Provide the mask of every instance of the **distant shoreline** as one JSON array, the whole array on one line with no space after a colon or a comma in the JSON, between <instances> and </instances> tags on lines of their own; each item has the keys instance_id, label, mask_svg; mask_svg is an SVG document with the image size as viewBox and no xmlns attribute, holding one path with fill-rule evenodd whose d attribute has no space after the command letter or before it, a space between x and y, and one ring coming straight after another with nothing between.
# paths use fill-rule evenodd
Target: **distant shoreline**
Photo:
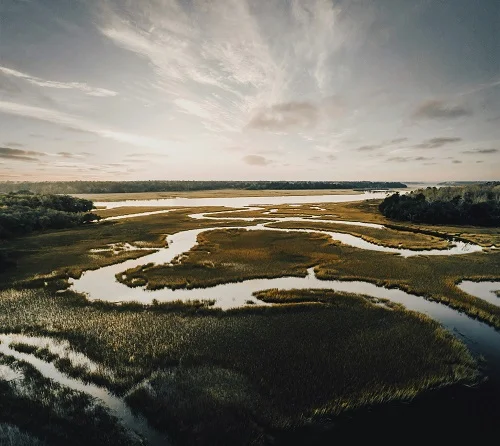
<instances>
[{"instance_id":1,"label":"distant shoreline","mask_svg":"<svg viewBox=\"0 0 500 446\"><path fill-rule=\"evenodd\" d=\"M235 189L223 189L221 190L205 190L185 192L148 192L126 193L111 193L89 194L70 194L73 196L88 199L94 201L109 201L170 199L178 197L183 198L224 198L237 197L294 196L327 195L336 195L363 194L364 190L344 189L324 189L302 190L257 190Z\"/></svg>"}]
</instances>

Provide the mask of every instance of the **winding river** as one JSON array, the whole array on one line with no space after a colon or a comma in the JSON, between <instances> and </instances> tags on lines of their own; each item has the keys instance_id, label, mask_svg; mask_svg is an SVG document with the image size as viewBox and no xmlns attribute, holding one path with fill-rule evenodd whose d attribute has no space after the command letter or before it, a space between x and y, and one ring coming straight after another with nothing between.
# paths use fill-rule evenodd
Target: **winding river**
<instances>
[{"instance_id":1,"label":"winding river","mask_svg":"<svg viewBox=\"0 0 500 446\"><path fill-rule=\"evenodd\" d=\"M167 237L168 248L162 248L149 255L83 273L80 279L72 281L71 288L75 291L85 293L90 300L100 300L119 303L134 301L149 304L155 299L160 302L180 300L214 300L217 307L228 309L249 304L268 305L255 297L254 292L272 288L285 289L327 289L364 294L379 298L384 298L403 304L406 308L424 313L443 324L447 329L463 340L476 355L483 355L488 361L491 368L500 377L500 333L486 324L471 318L445 305L396 289L389 289L361 281L320 280L316 277L312 268L308 270L306 277L283 277L271 279L252 279L241 282L222 284L207 288L146 290L142 287L131 288L117 281L114 276L128 269L149 263L168 264L176 258L185 254L196 245L198 235L203 232L227 228L223 226L183 231ZM269 223L284 222L308 222L313 221L369 227L384 230L385 226L371 223L340 220L325 220L307 217L271 217L271 211L264 217L222 217L226 211L206 213L194 213L189 216L195 219L206 219L219 222L234 221L256 222L256 225L230 229L255 230L265 230L310 233L322 233L344 244L362 249L391 253L405 257L426 255L463 255L484 250L481 246L452 240L447 249L435 249L419 251L376 245L353 235L329 231L298 229L291 230L268 227ZM254 205L271 204L287 204L299 209L303 203L325 203L324 196L307 197L259 197L259 202L253 197L214 199L203 199L197 200L181 199L184 206L207 206L224 205L239 208L239 212L262 209ZM377 194L327 196L330 202L361 200L368 197L379 198ZM462 282L459 286L466 291L481 298L482 294L472 290L468 282ZM497 283L483 282L480 287L493 291L498 290ZM144 201L129 202L117 204L142 206L152 204ZM100 203L114 207L116 203ZM161 205L173 205L172 201L166 202ZM493 298L498 299L492 291Z\"/></svg>"},{"instance_id":2,"label":"winding river","mask_svg":"<svg viewBox=\"0 0 500 446\"><path fill-rule=\"evenodd\" d=\"M319 280L311 267L305 277L283 277L272 279L252 279L241 282L223 284L207 288L150 291L140 287L130 288L116 280L115 276L130 268L150 263L169 264L173 259L186 253L196 245L198 235L203 232L221 229L225 227L213 227L179 232L167 237L168 248L162 248L151 254L95 270L85 271L79 279L73 281L70 286L72 290L86 294L89 300L101 300L119 303L133 301L150 303L155 299L161 301L214 299L216 306L227 309L246 305L250 302L260 305L269 305L255 298L254 292L272 288L285 289L325 289L363 294L403 304L406 308L426 314L439 322L468 346L475 356L483 356L487 361L487 373L492 379L496 393L500 395L500 332L449 307L397 289L389 289L361 281ZM21 340L12 335L0 335L0 352L30 363L44 375L70 388L84 392L98 399L127 426L144 437L153 445L166 444L162 436L150 428L142 418L134 416L123 400L116 397L103 388L71 378L56 369L53 365L28 354L18 352L10 347L12 342ZM243 211L260 209L251 206L289 204L299 208L304 203L342 202L385 197L385 192L359 195L340 195L285 197L264 197L146 200L95 204L109 208L124 206L174 206L179 207L224 206ZM465 255L469 253L483 251L480 246L452 240L448 248L422 251L386 247L373 244L353 235L329 231L294 229L293 232L322 233L344 244L363 249L387 252L406 257L422 255ZM215 220L220 223L226 221L255 221L255 225L235 229L254 230L291 231L290 230L267 227L271 223L282 222L313 221L363 226L384 230L383 226L370 223L335 220L325 220L309 217L274 217L272 209L263 218L233 217L221 217L220 213L192 214L190 218ZM493 302L500 301L494 292L500 289L500 282L487 282L479 283L464 281L458 285L464 291L482 298L488 293L487 300ZM115 217L109 219L129 218L158 213L167 213L173 210L162 210L146 213ZM102 250L116 251L116 246L110 246ZM142 249L127 244L126 249ZM23 341L35 342L27 338Z\"/></svg>"}]
</instances>

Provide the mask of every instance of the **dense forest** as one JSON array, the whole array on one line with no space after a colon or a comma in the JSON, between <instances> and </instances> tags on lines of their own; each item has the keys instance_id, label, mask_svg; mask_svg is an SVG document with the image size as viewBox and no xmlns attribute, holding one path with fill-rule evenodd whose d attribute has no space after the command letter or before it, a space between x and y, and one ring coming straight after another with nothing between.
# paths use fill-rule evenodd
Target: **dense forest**
<instances>
[{"instance_id":1,"label":"dense forest","mask_svg":"<svg viewBox=\"0 0 500 446\"><path fill-rule=\"evenodd\" d=\"M67 181L65 182L0 182L0 192L5 193L26 190L41 194L81 194L114 193L155 192L171 192L232 189L255 190L292 190L325 189L376 189L407 188L404 183L394 182L348 181L344 182L326 181Z\"/></svg>"},{"instance_id":2,"label":"dense forest","mask_svg":"<svg viewBox=\"0 0 500 446\"><path fill-rule=\"evenodd\" d=\"M89 212L93 207L92 201L63 195L40 195L25 191L14 193L0 194L0 239L26 234L36 230L51 229L59 229L72 227L100 219L97 215Z\"/></svg>"},{"instance_id":3,"label":"dense forest","mask_svg":"<svg viewBox=\"0 0 500 446\"><path fill-rule=\"evenodd\" d=\"M379 206L380 211L387 217L398 220L403 220L418 223L445 224L463 224L483 226L500 226L500 182L488 183L455 187L448 187L420 189L404 195L394 194L386 198Z\"/></svg>"}]
</instances>

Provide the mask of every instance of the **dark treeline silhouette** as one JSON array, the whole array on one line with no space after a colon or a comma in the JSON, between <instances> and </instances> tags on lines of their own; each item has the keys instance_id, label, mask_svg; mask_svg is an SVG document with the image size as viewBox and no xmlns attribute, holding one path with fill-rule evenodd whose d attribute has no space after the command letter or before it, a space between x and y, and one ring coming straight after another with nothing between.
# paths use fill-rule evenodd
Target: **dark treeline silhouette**
<instances>
[{"instance_id":1,"label":"dark treeline silhouette","mask_svg":"<svg viewBox=\"0 0 500 446\"><path fill-rule=\"evenodd\" d=\"M74 181L70 182L0 182L0 192L6 193L22 190L28 190L43 194L87 194L110 193L159 192L175 192L230 189L263 190L296 190L319 189L378 189L405 188L406 184L395 182L347 181L343 182L327 181Z\"/></svg>"},{"instance_id":2,"label":"dark treeline silhouette","mask_svg":"<svg viewBox=\"0 0 500 446\"><path fill-rule=\"evenodd\" d=\"M398 220L410 221L417 223L446 224L463 224L483 226L500 226L500 182L457 187L448 187L420 189L405 195L394 194L386 198L379 206L380 211L387 217Z\"/></svg>"},{"instance_id":3,"label":"dark treeline silhouette","mask_svg":"<svg viewBox=\"0 0 500 446\"><path fill-rule=\"evenodd\" d=\"M47 229L61 229L75 226L99 219L97 215L89 212L93 207L92 201L61 195L39 195L23 191L18 193L10 193L0 196L0 238L8 238L29 233L33 231Z\"/></svg>"}]
</instances>

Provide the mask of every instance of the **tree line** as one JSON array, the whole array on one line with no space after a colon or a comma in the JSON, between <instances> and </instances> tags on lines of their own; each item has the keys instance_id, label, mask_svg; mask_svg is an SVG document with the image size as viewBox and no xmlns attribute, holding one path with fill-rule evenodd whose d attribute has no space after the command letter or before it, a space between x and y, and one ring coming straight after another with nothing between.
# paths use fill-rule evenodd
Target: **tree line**
<instances>
[{"instance_id":1,"label":"tree line","mask_svg":"<svg viewBox=\"0 0 500 446\"><path fill-rule=\"evenodd\" d=\"M6 193L22 190L28 190L40 194L88 194L111 193L160 192L177 192L230 189L259 190L292 190L323 189L379 189L406 188L405 184L398 182L346 181L221 181L158 181L75 181L53 182L0 182L0 192Z\"/></svg>"},{"instance_id":2,"label":"tree line","mask_svg":"<svg viewBox=\"0 0 500 446\"><path fill-rule=\"evenodd\" d=\"M483 226L500 226L500 182L494 182L458 187L435 187L417 190L405 195L401 195L397 193L385 198L379 206L380 211L388 218L419 223L444 224L461 224Z\"/></svg>"},{"instance_id":3,"label":"tree line","mask_svg":"<svg viewBox=\"0 0 500 446\"><path fill-rule=\"evenodd\" d=\"M19 193L0 194L0 239L5 239L39 230L50 229L61 229L80 225L100 219L97 215L89 212L93 207L92 201L61 195L34 194L23 191Z\"/></svg>"}]
</instances>

